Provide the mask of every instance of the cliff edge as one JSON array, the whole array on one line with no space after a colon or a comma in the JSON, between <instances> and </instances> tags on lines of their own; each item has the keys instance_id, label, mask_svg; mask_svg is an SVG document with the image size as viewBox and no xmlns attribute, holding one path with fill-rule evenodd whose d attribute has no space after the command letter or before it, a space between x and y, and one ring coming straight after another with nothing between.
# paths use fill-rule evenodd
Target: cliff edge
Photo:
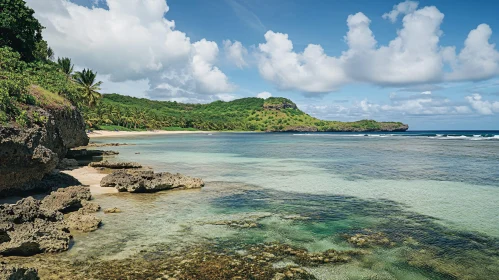
<instances>
[{"instance_id":1,"label":"cliff edge","mask_svg":"<svg viewBox=\"0 0 499 280\"><path fill-rule=\"evenodd\" d=\"M85 125L83 117L78 110L62 97L36 86L31 86L29 90L31 95L36 98L35 105L23 104L21 117L14 122L0 124L0 196L2 196L21 191L34 190L37 182L54 169L60 160L65 156L68 149L88 144L89 139L85 132Z\"/></svg>"}]
</instances>

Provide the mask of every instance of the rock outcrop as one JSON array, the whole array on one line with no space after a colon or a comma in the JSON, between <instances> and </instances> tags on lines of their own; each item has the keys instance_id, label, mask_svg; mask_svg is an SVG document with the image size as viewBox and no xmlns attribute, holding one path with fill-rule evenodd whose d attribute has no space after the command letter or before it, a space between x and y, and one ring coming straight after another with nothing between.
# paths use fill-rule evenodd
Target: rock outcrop
<instances>
[{"instance_id":1,"label":"rock outcrop","mask_svg":"<svg viewBox=\"0 0 499 280\"><path fill-rule=\"evenodd\" d=\"M54 191L49 195L44 198L41 203L42 208L52 211L59 211L63 213L66 213L77 210L82 207L86 202L91 199L91 195L89 187L83 186L70 186L72 187L62 188Z\"/></svg>"},{"instance_id":2,"label":"rock outcrop","mask_svg":"<svg viewBox=\"0 0 499 280\"><path fill-rule=\"evenodd\" d=\"M185 176L181 174L172 174L167 172L155 173L151 171L118 170L108 175L101 180L101 187L114 187L121 192L153 192L172 189L183 189L200 188L204 186L204 182L201 179Z\"/></svg>"},{"instance_id":3,"label":"rock outcrop","mask_svg":"<svg viewBox=\"0 0 499 280\"><path fill-rule=\"evenodd\" d=\"M92 162L88 165L91 167L98 167L114 169L131 169L140 168L143 166L142 165L136 162L112 162L105 160L103 161L96 162Z\"/></svg>"},{"instance_id":4,"label":"rock outcrop","mask_svg":"<svg viewBox=\"0 0 499 280\"><path fill-rule=\"evenodd\" d=\"M78 163L75 159L71 159L65 158L61 160L60 160L57 166L58 169L63 170L71 170L77 168L79 164Z\"/></svg>"},{"instance_id":5,"label":"rock outcrop","mask_svg":"<svg viewBox=\"0 0 499 280\"><path fill-rule=\"evenodd\" d=\"M68 214L65 220L69 226L70 230L75 230L85 232L89 232L97 230L100 225L102 220L95 216L90 214L86 214L85 211L81 211L83 208L78 211Z\"/></svg>"},{"instance_id":6,"label":"rock outcrop","mask_svg":"<svg viewBox=\"0 0 499 280\"><path fill-rule=\"evenodd\" d=\"M38 274L36 269L32 268L27 268L18 266L14 266L2 264L0 262L0 280L39 280Z\"/></svg>"},{"instance_id":7,"label":"rock outcrop","mask_svg":"<svg viewBox=\"0 0 499 280\"><path fill-rule=\"evenodd\" d=\"M63 214L57 211L48 210L41 207L41 202L31 197L29 197L19 201L13 205L5 204L0 206L0 255L14 255L25 256L32 255L44 252L60 252L68 249L71 236L68 228L66 224L63 220Z\"/></svg>"},{"instance_id":8,"label":"rock outcrop","mask_svg":"<svg viewBox=\"0 0 499 280\"><path fill-rule=\"evenodd\" d=\"M88 143L88 138L85 132L85 126L83 118L79 112L73 108L43 109L39 107L32 106L28 110L30 114L38 116L28 127L22 127L18 125L0 126L0 195L6 195L13 193L29 190L36 188L36 182L40 180L57 166L59 160L63 159L69 148L85 145Z\"/></svg>"}]
</instances>

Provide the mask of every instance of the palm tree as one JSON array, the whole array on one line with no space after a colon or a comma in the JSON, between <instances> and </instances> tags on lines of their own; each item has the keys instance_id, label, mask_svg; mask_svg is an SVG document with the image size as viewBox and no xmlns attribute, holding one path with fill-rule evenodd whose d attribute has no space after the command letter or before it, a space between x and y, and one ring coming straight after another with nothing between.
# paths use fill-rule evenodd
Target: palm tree
<instances>
[{"instance_id":1,"label":"palm tree","mask_svg":"<svg viewBox=\"0 0 499 280\"><path fill-rule=\"evenodd\" d=\"M62 70L66 75L68 79L71 77L73 70L74 65L71 64L71 59L66 57L62 57L64 58L58 58L57 63L61 68Z\"/></svg>"},{"instance_id":2,"label":"palm tree","mask_svg":"<svg viewBox=\"0 0 499 280\"><path fill-rule=\"evenodd\" d=\"M83 90L83 98L87 100L88 104L90 107L94 106L97 102L101 95L98 91L100 90L101 81L95 83L95 79L98 74L89 69L84 69L80 72L75 72L74 78L77 84L81 86Z\"/></svg>"}]
</instances>

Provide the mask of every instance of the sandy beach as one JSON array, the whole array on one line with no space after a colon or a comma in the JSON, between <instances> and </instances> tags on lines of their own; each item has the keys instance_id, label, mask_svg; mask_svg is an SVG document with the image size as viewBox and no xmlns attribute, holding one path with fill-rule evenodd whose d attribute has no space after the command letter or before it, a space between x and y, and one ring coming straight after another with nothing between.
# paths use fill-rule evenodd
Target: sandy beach
<instances>
[{"instance_id":1,"label":"sandy beach","mask_svg":"<svg viewBox=\"0 0 499 280\"><path fill-rule=\"evenodd\" d=\"M73 170L62 171L62 172L74 177L78 180L84 185L89 185L92 195L96 195L108 193L117 193L118 191L114 188L106 188L100 187L100 183L101 179L107 175L98 171L97 169L88 166L84 166Z\"/></svg>"},{"instance_id":2,"label":"sandy beach","mask_svg":"<svg viewBox=\"0 0 499 280\"><path fill-rule=\"evenodd\" d=\"M145 135L157 135L180 134L186 134L207 133L212 133L214 132L204 131L167 131L163 130L145 131L114 131L98 130L86 134L91 138L116 137L142 136Z\"/></svg>"}]
</instances>

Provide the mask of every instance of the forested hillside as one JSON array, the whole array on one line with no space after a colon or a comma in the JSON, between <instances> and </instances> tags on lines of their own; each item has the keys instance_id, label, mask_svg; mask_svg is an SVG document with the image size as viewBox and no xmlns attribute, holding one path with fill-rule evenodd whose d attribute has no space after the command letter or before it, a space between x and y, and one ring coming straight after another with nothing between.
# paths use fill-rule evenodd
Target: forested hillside
<instances>
[{"instance_id":1,"label":"forested hillside","mask_svg":"<svg viewBox=\"0 0 499 280\"><path fill-rule=\"evenodd\" d=\"M165 129L169 130L182 129L211 130L260 131L401 131L406 130L407 126L399 122L378 122L371 120L365 120L354 122L324 121L310 116L297 108L296 104L287 98L272 97L267 99L255 98L243 98L228 102L218 101L207 104L188 104L166 101L155 101L142 98L137 98L115 94L105 94L96 106L85 109L84 114L89 126L98 129L136 130L141 129Z\"/></svg>"}]
</instances>

